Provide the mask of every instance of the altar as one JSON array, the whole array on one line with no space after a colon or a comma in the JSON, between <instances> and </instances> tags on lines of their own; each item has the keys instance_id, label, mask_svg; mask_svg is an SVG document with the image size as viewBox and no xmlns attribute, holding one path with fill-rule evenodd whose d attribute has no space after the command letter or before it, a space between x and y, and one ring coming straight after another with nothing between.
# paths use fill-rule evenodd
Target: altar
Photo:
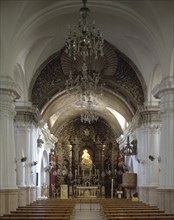
<instances>
[{"instance_id":1,"label":"altar","mask_svg":"<svg viewBox=\"0 0 174 220\"><path fill-rule=\"evenodd\" d=\"M99 187L97 186L76 186L75 188L76 196L79 197L97 197L97 196L99 192Z\"/></svg>"}]
</instances>

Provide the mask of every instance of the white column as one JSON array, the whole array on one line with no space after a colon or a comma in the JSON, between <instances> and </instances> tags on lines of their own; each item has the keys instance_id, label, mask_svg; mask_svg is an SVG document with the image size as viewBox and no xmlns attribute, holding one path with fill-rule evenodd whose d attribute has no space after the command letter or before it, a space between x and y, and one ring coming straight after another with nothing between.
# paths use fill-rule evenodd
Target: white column
<instances>
[{"instance_id":1,"label":"white column","mask_svg":"<svg viewBox=\"0 0 174 220\"><path fill-rule=\"evenodd\" d=\"M30 146L29 139L29 130L27 126L26 125L24 114L21 114L19 115L19 112L15 118L15 140L16 144L17 160L17 184L19 188L19 206L25 205L29 204L30 200L28 184L28 178L27 180L29 166L28 166L30 154L27 153ZM26 161L22 162L21 159L23 158L25 157L27 158Z\"/></svg>"},{"instance_id":2,"label":"white column","mask_svg":"<svg viewBox=\"0 0 174 220\"><path fill-rule=\"evenodd\" d=\"M15 139L16 153L16 157L17 175L17 184L19 187L26 186L25 179L25 163L27 162L23 162L20 160L26 156L25 147L25 139L26 141L25 134L25 124L23 122L19 121L15 121Z\"/></svg>"},{"instance_id":3,"label":"white column","mask_svg":"<svg viewBox=\"0 0 174 220\"><path fill-rule=\"evenodd\" d=\"M36 126L37 120L36 121L37 110L28 104L28 106L21 106L16 107L17 114L15 118L15 129L16 149L17 153L18 151L17 166L17 183L20 189L19 192L19 203L24 205L28 204L32 202L36 199L36 189L34 181L35 180L34 175L36 175L35 169L36 170L35 166L33 166L33 162L37 161L37 130ZM27 158L26 162L21 162L20 158L23 158L21 157L25 157Z\"/></svg>"},{"instance_id":4,"label":"white column","mask_svg":"<svg viewBox=\"0 0 174 220\"><path fill-rule=\"evenodd\" d=\"M161 162L160 163L160 168L159 191L159 207L164 210L170 212L174 213L174 76L169 76L171 77L164 78L161 82L153 91L153 93L155 97L160 99L160 109L162 124L161 134L160 149Z\"/></svg>"},{"instance_id":5,"label":"white column","mask_svg":"<svg viewBox=\"0 0 174 220\"><path fill-rule=\"evenodd\" d=\"M30 202L32 202L36 200L36 169L37 163L35 166L34 163L37 162L38 162L37 147L37 131L36 126L32 123L30 127L31 131L30 129L30 144L31 142L30 150L31 160L30 165L31 163L30 181L31 186L30 189L31 189L30 192Z\"/></svg>"},{"instance_id":6,"label":"white column","mask_svg":"<svg viewBox=\"0 0 174 220\"><path fill-rule=\"evenodd\" d=\"M15 113L15 100L18 96L19 92L17 87L15 83L10 78L1 76L0 79L0 205L0 215L4 214L16 209L18 205L18 190L16 184L16 160L15 162L16 154L15 150L14 131L14 126L13 122Z\"/></svg>"},{"instance_id":7,"label":"white column","mask_svg":"<svg viewBox=\"0 0 174 220\"><path fill-rule=\"evenodd\" d=\"M138 146L137 151L138 155L137 155L139 163L138 181L138 186L141 187L147 185L147 159L148 155L147 151L146 136L146 129L144 125L140 125L142 126L139 128L137 133L138 133L137 137L138 141Z\"/></svg>"},{"instance_id":8,"label":"white column","mask_svg":"<svg viewBox=\"0 0 174 220\"><path fill-rule=\"evenodd\" d=\"M1 154L0 152L1 157L0 162L1 166L0 167L1 173L0 186L1 190L2 188L7 189L16 188L16 175L15 166L16 168L15 160L16 154L15 150L14 137L14 130L13 119L15 114L13 98L14 100L15 96L10 92L4 92L4 94L1 90L0 97L0 130L1 130L0 134L1 138L0 144L0 148Z\"/></svg>"},{"instance_id":9,"label":"white column","mask_svg":"<svg viewBox=\"0 0 174 220\"><path fill-rule=\"evenodd\" d=\"M31 146L30 150L31 158L31 165L32 163L31 171L31 177L30 181L32 186L35 186L36 184L36 171L37 163L36 165L34 164L33 163L33 162L37 162L38 163L37 145L37 130L36 125L35 127L33 123L31 126L31 133L30 138Z\"/></svg>"},{"instance_id":10,"label":"white column","mask_svg":"<svg viewBox=\"0 0 174 220\"><path fill-rule=\"evenodd\" d=\"M159 155L159 151L160 129L161 124L160 120L159 111L159 107L155 106L148 106L143 108L140 113L141 117L142 124L140 128L138 130L138 151L139 167L140 167L138 175L138 183L141 190L140 191L140 199L143 201L152 205L157 205L157 189L159 181L159 160L158 162ZM153 160L149 160L149 156L153 157Z\"/></svg>"},{"instance_id":11,"label":"white column","mask_svg":"<svg viewBox=\"0 0 174 220\"><path fill-rule=\"evenodd\" d=\"M150 140L149 151L149 155L154 157L154 160L150 160L149 158L149 185L153 187L157 187L159 183L159 171L160 155L159 151L160 145L161 125L157 124L151 124L151 133Z\"/></svg>"}]
</instances>

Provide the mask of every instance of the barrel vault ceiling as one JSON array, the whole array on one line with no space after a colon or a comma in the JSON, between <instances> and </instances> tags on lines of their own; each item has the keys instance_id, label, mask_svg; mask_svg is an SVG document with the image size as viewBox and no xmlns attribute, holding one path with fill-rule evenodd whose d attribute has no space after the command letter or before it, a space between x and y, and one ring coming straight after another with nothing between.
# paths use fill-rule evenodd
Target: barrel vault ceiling
<instances>
[{"instance_id":1,"label":"barrel vault ceiling","mask_svg":"<svg viewBox=\"0 0 174 220\"><path fill-rule=\"evenodd\" d=\"M96 104L94 107L96 113L99 117L99 120L103 121L111 127L116 137L119 137L123 132L119 122L112 112L109 108L118 112L125 118L127 122L130 122L138 107L144 104L144 93L145 89L144 82L140 73L131 60L106 41L105 40L104 52L105 56L93 61L92 69L95 71L100 71L104 87L104 91L102 96L96 98ZM77 97L72 96L68 94L65 89L65 82L68 78L71 70L77 74L81 74L82 64L82 58L80 57L75 61L65 53L64 47L62 49L51 56L43 63L37 71L33 80L31 92L31 100L34 105L37 106L42 113L44 119L48 124L54 134L58 135L61 130L64 126L66 124L72 123L72 121L80 120L80 114L87 108L79 106Z\"/></svg>"},{"instance_id":2,"label":"barrel vault ceiling","mask_svg":"<svg viewBox=\"0 0 174 220\"><path fill-rule=\"evenodd\" d=\"M88 0L87 4L96 23L102 32L104 37L104 56L93 62L93 70L100 71L104 85L103 96L97 97L96 102L95 111L99 117L99 121L108 126L113 132L115 137L119 137L123 132L123 128L118 119L114 115L114 110L124 117L127 123L131 122L132 118L140 106L149 101L154 101L151 94L152 88L157 82L150 83L153 78L158 79L154 74L155 71L167 73L166 64L169 53L165 52L165 47L171 39L165 36L164 26L160 21L161 17L168 19L166 15L170 13L170 1L142 1ZM16 68L15 73L16 78L22 77L18 82L22 89L21 98L19 101L30 102L39 109L42 115L44 123L47 123L52 133L57 136L71 123L80 120L80 115L85 109L79 106L76 98L67 94L65 90L65 82L68 78L70 69L79 74L82 68L82 58L78 57L77 61L73 60L65 54L65 38L69 24L74 25L77 23L79 10L82 5L81 0L64 0L54 1L50 0L30 1L13 1L6 3L10 13L11 9L11 19L6 21L13 37L11 41L15 47L9 46L9 53L13 54L12 58Z\"/></svg>"}]
</instances>

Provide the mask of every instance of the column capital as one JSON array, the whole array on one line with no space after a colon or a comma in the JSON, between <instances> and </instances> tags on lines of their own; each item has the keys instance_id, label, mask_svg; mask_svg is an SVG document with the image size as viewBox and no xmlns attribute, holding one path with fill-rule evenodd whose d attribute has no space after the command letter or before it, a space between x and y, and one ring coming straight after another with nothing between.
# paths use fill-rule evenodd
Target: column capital
<instances>
[{"instance_id":1,"label":"column capital","mask_svg":"<svg viewBox=\"0 0 174 220\"><path fill-rule=\"evenodd\" d=\"M0 94L9 94L13 95L14 99L14 100L20 98L21 89L20 88L14 81L13 79L7 76L0 76Z\"/></svg>"},{"instance_id":2,"label":"column capital","mask_svg":"<svg viewBox=\"0 0 174 220\"><path fill-rule=\"evenodd\" d=\"M174 111L174 76L170 76L163 79L160 84L159 84L154 88L152 92L155 98L159 98L160 100L160 109L161 113L166 113L164 112L172 113L173 115Z\"/></svg>"},{"instance_id":3,"label":"column capital","mask_svg":"<svg viewBox=\"0 0 174 220\"><path fill-rule=\"evenodd\" d=\"M13 119L16 113L15 110L15 100L20 97L19 95L20 91L19 89L13 80L9 77L4 77L0 76L0 110L1 108L0 115L2 117L8 117Z\"/></svg>"},{"instance_id":4,"label":"column capital","mask_svg":"<svg viewBox=\"0 0 174 220\"><path fill-rule=\"evenodd\" d=\"M166 77L162 79L161 83L156 86L152 91L152 95L153 94L155 98L159 98L159 99L163 96L167 94L174 94L174 76L168 76L170 77Z\"/></svg>"},{"instance_id":5,"label":"column capital","mask_svg":"<svg viewBox=\"0 0 174 220\"><path fill-rule=\"evenodd\" d=\"M42 118L40 113L38 109L35 107L27 105L23 106L18 106L16 107L16 111L15 122L20 124L20 126L22 122L22 124L29 123L38 123Z\"/></svg>"},{"instance_id":6,"label":"column capital","mask_svg":"<svg viewBox=\"0 0 174 220\"><path fill-rule=\"evenodd\" d=\"M139 113L141 117L141 123L143 124L148 123L159 124L161 122L160 115L160 110L159 106L143 106L143 108L142 106L140 110L139 108Z\"/></svg>"}]
</instances>

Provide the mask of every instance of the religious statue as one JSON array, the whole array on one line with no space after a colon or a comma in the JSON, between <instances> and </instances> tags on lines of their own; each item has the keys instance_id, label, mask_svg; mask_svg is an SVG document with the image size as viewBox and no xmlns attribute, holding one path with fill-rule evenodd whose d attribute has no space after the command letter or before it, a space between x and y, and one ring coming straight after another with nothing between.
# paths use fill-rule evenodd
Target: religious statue
<instances>
[{"instance_id":1,"label":"religious statue","mask_svg":"<svg viewBox=\"0 0 174 220\"><path fill-rule=\"evenodd\" d=\"M91 135L90 134L89 128L88 130L87 127L84 131L84 135L87 136Z\"/></svg>"},{"instance_id":2,"label":"religious statue","mask_svg":"<svg viewBox=\"0 0 174 220\"><path fill-rule=\"evenodd\" d=\"M92 165L92 162L90 154L89 154L87 149L83 150L82 160L81 163L82 165L86 165L87 166Z\"/></svg>"}]
</instances>

